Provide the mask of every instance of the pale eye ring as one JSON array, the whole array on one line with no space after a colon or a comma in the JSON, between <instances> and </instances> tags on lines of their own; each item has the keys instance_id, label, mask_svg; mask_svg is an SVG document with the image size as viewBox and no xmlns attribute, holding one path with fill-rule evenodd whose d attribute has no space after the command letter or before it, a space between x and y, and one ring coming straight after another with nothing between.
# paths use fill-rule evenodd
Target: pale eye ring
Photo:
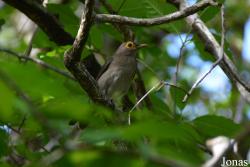
<instances>
[{"instance_id":1,"label":"pale eye ring","mask_svg":"<svg viewBox=\"0 0 250 167\"><path fill-rule=\"evenodd\" d=\"M127 42L126 47L129 48L133 48L134 46L135 45L131 42Z\"/></svg>"}]
</instances>

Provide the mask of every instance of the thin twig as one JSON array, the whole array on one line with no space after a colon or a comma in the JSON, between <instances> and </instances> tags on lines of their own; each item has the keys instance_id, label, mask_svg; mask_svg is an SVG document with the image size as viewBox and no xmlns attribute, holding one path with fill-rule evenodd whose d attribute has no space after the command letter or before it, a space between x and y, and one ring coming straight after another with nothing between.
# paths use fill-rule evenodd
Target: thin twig
<instances>
[{"instance_id":1,"label":"thin twig","mask_svg":"<svg viewBox=\"0 0 250 167\"><path fill-rule=\"evenodd\" d=\"M113 22L113 26L119 31L123 34L124 38L125 41L130 40L134 40L134 32L127 26L122 24L114 23ZM109 3L106 2L106 0L100 0L100 1L102 4L106 9L109 13L117 15L118 14Z\"/></svg>"},{"instance_id":2,"label":"thin twig","mask_svg":"<svg viewBox=\"0 0 250 167\"><path fill-rule=\"evenodd\" d=\"M220 58L214 63L213 64L209 71L205 73L202 77L195 82L192 87L188 92L189 93L185 95L183 99L183 102L186 102L189 96L190 95L191 95L195 88L197 88L198 85L208 76L217 65L219 65L224 58L224 41L225 35L224 18L224 6L222 3L221 8L221 30L222 28L221 37L221 43L220 54Z\"/></svg>"},{"instance_id":3,"label":"thin twig","mask_svg":"<svg viewBox=\"0 0 250 167\"><path fill-rule=\"evenodd\" d=\"M31 100L18 86L4 71L0 70L0 80L2 80L11 90L15 91L15 92L17 95L18 96L25 102L32 111L34 110L34 106L32 101Z\"/></svg>"},{"instance_id":4,"label":"thin twig","mask_svg":"<svg viewBox=\"0 0 250 167\"><path fill-rule=\"evenodd\" d=\"M45 68L53 71L70 79L75 80L75 78L67 72L63 70L57 68L39 59L31 57L28 57L24 55L21 55L9 49L1 48L0 47L0 52L4 52L9 54L10 55L14 56L21 60L25 60L33 62Z\"/></svg>"},{"instance_id":5,"label":"thin twig","mask_svg":"<svg viewBox=\"0 0 250 167\"><path fill-rule=\"evenodd\" d=\"M18 131L21 132L21 129L25 123L26 119L26 115L25 115L22 120L19 126L18 127Z\"/></svg>"},{"instance_id":6,"label":"thin twig","mask_svg":"<svg viewBox=\"0 0 250 167\"><path fill-rule=\"evenodd\" d=\"M209 52L215 59L219 59L221 56L220 57L221 51L221 47L218 43L214 36L210 31L203 21L199 18L197 14L194 14L194 15L186 17L185 20L188 24L190 26L193 28L193 32L197 34L200 40L205 44L205 48L207 52ZM237 69L226 53L224 53L224 58L219 65L227 76L231 81L233 83L234 83L241 95L249 102L250 102L250 101L247 97L249 96L250 92L250 85L242 78ZM172 3L174 6L179 7L179 11L180 10L184 9L189 6L186 0L181 0L175 1L177 0L168 0L168 2Z\"/></svg>"},{"instance_id":7,"label":"thin twig","mask_svg":"<svg viewBox=\"0 0 250 167\"><path fill-rule=\"evenodd\" d=\"M19 135L22 133L11 126L7 124L5 124L7 127L8 128L14 132Z\"/></svg>"},{"instance_id":8,"label":"thin twig","mask_svg":"<svg viewBox=\"0 0 250 167\"><path fill-rule=\"evenodd\" d=\"M34 38L36 35L38 31L38 28L35 24L35 28L34 32L33 32L30 40L28 46L25 51L24 56L30 57L30 54L32 50L32 47Z\"/></svg>"},{"instance_id":9,"label":"thin twig","mask_svg":"<svg viewBox=\"0 0 250 167\"><path fill-rule=\"evenodd\" d=\"M178 78L178 76L180 65L181 60L183 55L183 51L187 43L191 41L192 40L188 39L189 36L191 32L191 29L188 34L186 36L184 42L181 37L179 38L182 40L182 44L179 52L179 56L177 61L175 74L174 83L175 84L177 84Z\"/></svg>"},{"instance_id":10,"label":"thin twig","mask_svg":"<svg viewBox=\"0 0 250 167\"><path fill-rule=\"evenodd\" d=\"M137 58L137 61L143 65L145 67L151 72L155 75L155 78L156 76L158 80L161 81L163 80L159 77L161 76L157 76L159 75L146 63L142 60Z\"/></svg>"},{"instance_id":11,"label":"thin twig","mask_svg":"<svg viewBox=\"0 0 250 167\"><path fill-rule=\"evenodd\" d=\"M214 63L213 64L209 71L207 72L200 78L196 81L188 92L189 93L185 95L182 101L182 102L186 102L188 98L191 95L195 88L197 88L200 83L209 75L212 71L221 61L223 57L220 58Z\"/></svg>"},{"instance_id":12,"label":"thin twig","mask_svg":"<svg viewBox=\"0 0 250 167\"><path fill-rule=\"evenodd\" d=\"M182 38L179 34L180 40L181 38L182 43L181 47L179 51L179 55L176 66L176 70L174 76L174 85L177 85L178 80L178 76L180 67L180 65L183 55L184 48L185 48L187 43L190 42L190 38L189 40L188 38L191 32L191 28L188 33L189 34L186 34L185 40L182 40ZM175 93L174 96L174 100L173 109L175 114L178 112L176 112L177 110L176 95Z\"/></svg>"},{"instance_id":13,"label":"thin twig","mask_svg":"<svg viewBox=\"0 0 250 167\"><path fill-rule=\"evenodd\" d=\"M181 87L176 85L174 82L174 84L167 82L160 78L156 72L147 64L143 61L139 59L137 59L138 61L139 62L143 65L156 76L159 81L160 82L161 82L168 86L174 87L181 90L182 91L186 94L188 94L188 91Z\"/></svg>"},{"instance_id":14,"label":"thin twig","mask_svg":"<svg viewBox=\"0 0 250 167\"><path fill-rule=\"evenodd\" d=\"M118 14L123 6L125 4L126 0L123 0L121 4L117 10L116 13Z\"/></svg>"},{"instance_id":15,"label":"thin twig","mask_svg":"<svg viewBox=\"0 0 250 167\"><path fill-rule=\"evenodd\" d=\"M105 0L100 0L101 4L105 7L108 12L112 14L118 14L116 12L110 4L106 2L108 1Z\"/></svg>"},{"instance_id":16,"label":"thin twig","mask_svg":"<svg viewBox=\"0 0 250 167\"><path fill-rule=\"evenodd\" d=\"M221 27L222 31L221 36L221 54L222 60L224 57L224 48L225 34L225 22L224 18L225 20L224 15L224 4L222 4L221 7Z\"/></svg>"},{"instance_id":17,"label":"thin twig","mask_svg":"<svg viewBox=\"0 0 250 167\"><path fill-rule=\"evenodd\" d=\"M37 111L37 107L26 93L22 91L19 87L4 71L0 70L0 80L2 80L6 85L10 89L14 91L17 95L18 96L26 103L29 108L31 112L30 112L37 120L38 121L45 127L54 131L54 129L52 129L51 128L47 122L47 121L43 115L41 113ZM24 123L25 123L26 117L24 117L22 121L17 130L10 125L6 124L6 126L14 132L18 134L18 135L22 135L21 130L20 130ZM46 151L46 149L42 146L40 145L39 147L44 150Z\"/></svg>"},{"instance_id":18,"label":"thin twig","mask_svg":"<svg viewBox=\"0 0 250 167\"><path fill-rule=\"evenodd\" d=\"M17 130L10 125L6 125L7 127L8 128L20 136L23 134L19 131L21 130ZM40 149L44 150L45 152L49 153L51 152L44 147L45 146L40 145L40 147L39 145Z\"/></svg>"},{"instance_id":19,"label":"thin twig","mask_svg":"<svg viewBox=\"0 0 250 167\"><path fill-rule=\"evenodd\" d=\"M188 91L181 87L174 84L173 84L163 81L163 82L165 85L173 87L178 89L182 91L186 94L188 94Z\"/></svg>"},{"instance_id":20,"label":"thin twig","mask_svg":"<svg viewBox=\"0 0 250 167\"><path fill-rule=\"evenodd\" d=\"M134 109L147 97L150 93L156 89L160 89L163 85L164 87L164 83L160 81L161 82L159 82L150 89L145 95L141 97L141 99L137 101L137 102L132 108L129 112L128 115L128 125L131 125L131 114Z\"/></svg>"}]
</instances>

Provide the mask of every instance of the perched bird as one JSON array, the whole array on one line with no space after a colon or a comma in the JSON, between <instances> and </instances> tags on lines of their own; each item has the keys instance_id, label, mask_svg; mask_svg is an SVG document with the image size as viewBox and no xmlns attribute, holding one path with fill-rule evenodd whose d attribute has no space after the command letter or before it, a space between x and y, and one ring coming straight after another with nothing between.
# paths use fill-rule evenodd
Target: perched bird
<instances>
[{"instance_id":1,"label":"perched bird","mask_svg":"<svg viewBox=\"0 0 250 167\"><path fill-rule=\"evenodd\" d=\"M119 107L119 101L127 92L133 79L136 72L137 65L136 56L136 52L141 48L147 46L146 44L142 44L138 45L132 41L128 41L121 44L109 61L103 65L99 73L96 78L97 79L98 85L103 94L109 98L110 99L114 100ZM86 125L84 123L79 123L79 127L83 130ZM78 121L74 120L69 121L69 125L74 125ZM87 64L84 64L89 68L91 68L91 65Z\"/></svg>"},{"instance_id":2,"label":"perched bird","mask_svg":"<svg viewBox=\"0 0 250 167\"><path fill-rule=\"evenodd\" d=\"M135 75L137 67L136 54L138 50L139 49L148 45L142 44L138 45L132 41L128 41L121 44L112 57L111 60L106 63L101 70L97 78L98 85L103 94L107 96L109 98L115 100L116 98L120 98L126 94L127 93L133 79Z\"/></svg>"}]
</instances>

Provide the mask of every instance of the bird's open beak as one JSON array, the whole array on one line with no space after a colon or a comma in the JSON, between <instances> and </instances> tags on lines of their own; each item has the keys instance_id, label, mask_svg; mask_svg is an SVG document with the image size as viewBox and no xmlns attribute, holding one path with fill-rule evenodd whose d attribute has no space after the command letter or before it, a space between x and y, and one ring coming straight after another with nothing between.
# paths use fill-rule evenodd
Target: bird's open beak
<instances>
[{"instance_id":1,"label":"bird's open beak","mask_svg":"<svg viewBox=\"0 0 250 167\"><path fill-rule=\"evenodd\" d=\"M139 44L135 47L138 49L143 48L149 46L146 44Z\"/></svg>"}]
</instances>

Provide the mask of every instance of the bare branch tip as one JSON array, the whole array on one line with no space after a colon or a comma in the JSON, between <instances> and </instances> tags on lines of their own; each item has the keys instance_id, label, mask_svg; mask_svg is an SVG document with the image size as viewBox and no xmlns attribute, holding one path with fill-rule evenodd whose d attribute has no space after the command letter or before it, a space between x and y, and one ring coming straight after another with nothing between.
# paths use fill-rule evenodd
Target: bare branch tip
<instances>
[{"instance_id":1,"label":"bare branch tip","mask_svg":"<svg viewBox=\"0 0 250 167\"><path fill-rule=\"evenodd\" d=\"M216 1L218 0L208 0L209 4L212 6L218 6L219 4L220 3Z\"/></svg>"}]
</instances>

